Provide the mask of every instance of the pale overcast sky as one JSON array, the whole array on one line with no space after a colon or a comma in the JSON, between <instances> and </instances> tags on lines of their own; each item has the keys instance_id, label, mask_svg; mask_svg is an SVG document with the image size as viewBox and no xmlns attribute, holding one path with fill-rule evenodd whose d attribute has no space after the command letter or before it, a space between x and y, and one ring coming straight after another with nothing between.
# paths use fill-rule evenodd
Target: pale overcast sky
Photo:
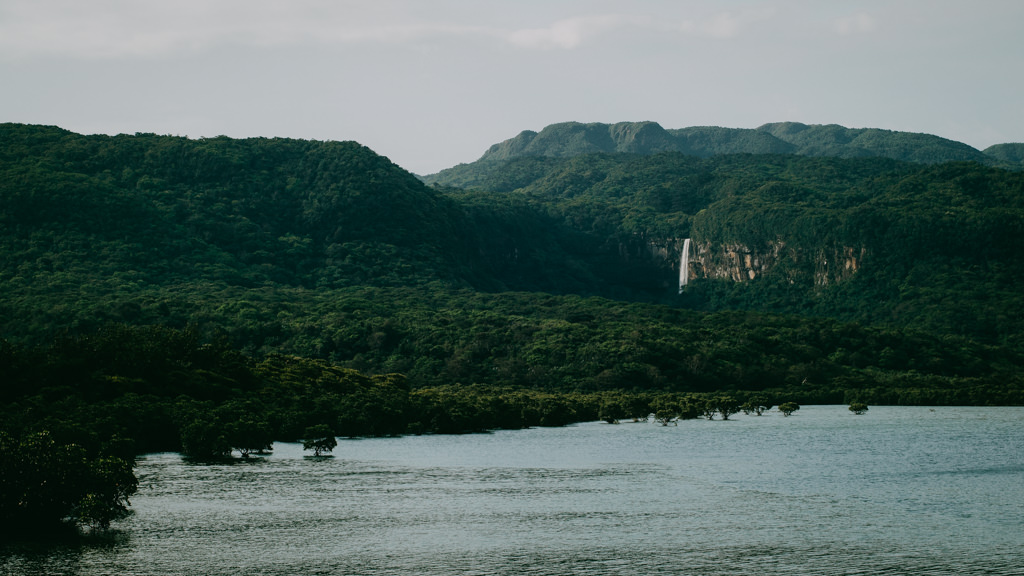
<instances>
[{"instance_id":1,"label":"pale overcast sky","mask_svg":"<svg viewBox=\"0 0 1024 576\"><path fill-rule=\"evenodd\" d=\"M478 158L490 144L561 121L606 122L653 120L668 128L707 125L753 128L768 122L788 121L925 132L964 142L981 149L997 143L1024 141L1024 0L892 0L870 1L796 0L593 0L0 0L0 122L51 124L82 133L152 132L188 136L267 136L358 141L413 172L424 174Z\"/></svg>"}]
</instances>

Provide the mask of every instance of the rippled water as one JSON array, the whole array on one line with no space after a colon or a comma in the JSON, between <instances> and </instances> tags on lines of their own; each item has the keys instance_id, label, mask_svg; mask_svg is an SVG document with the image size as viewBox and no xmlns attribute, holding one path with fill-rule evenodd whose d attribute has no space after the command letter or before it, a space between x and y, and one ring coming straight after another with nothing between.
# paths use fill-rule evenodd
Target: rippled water
<instances>
[{"instance_id":1,"label":"rippled water","mask_svg":"<svg viewBox=\"0 0 1024 576\"><path fill-rule=\"evenodd\" d=\"M940 408L874 407L864 416L852 416L844 406L808 406L793 415L736 416L729 421L689 421L666 427L650 423L611 425L601 423L466 436L429 436L341 441L333 458L313 459L294 444L277 444L272 455L249 462L214 465L187 464L176 454L152 454L139 460L140 492L133 501L135 514L109 534L65 544L6 544L0 551L0 572L7 574L267 574L498 574L759 574L1024 574L1024 408Z\"/></svg>"}]
</instances>

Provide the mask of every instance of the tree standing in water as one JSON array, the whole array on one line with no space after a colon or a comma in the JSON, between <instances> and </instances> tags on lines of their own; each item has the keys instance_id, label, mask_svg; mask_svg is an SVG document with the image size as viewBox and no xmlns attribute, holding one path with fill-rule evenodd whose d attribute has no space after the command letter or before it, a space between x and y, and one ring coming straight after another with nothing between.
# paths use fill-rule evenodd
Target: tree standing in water
<instances>
[{"instance_id":1,"label":"tree standing in water","mask_svg":"<svg viewBox=\"0 0 1024 576\"><path fill-rule=\"evenodd\" d=\"M319 457L326 453L332 452L333 448L337 446L337 440L329 426L321 424L307 428L304 435L306 439L303 442L303 450L314 450L314 456Z\"/></svg>"},{"instance_id":2,"label":"tree standing in water","mask_svg":"<svg viewBox=\"0 0 1024 576\"><path fill-rule=\"evenodd\" d=\"M798 404L794 402L786 402L779 405L779 410L783 415L787 417L800 408Z\"/></svg>"}]
</instances>

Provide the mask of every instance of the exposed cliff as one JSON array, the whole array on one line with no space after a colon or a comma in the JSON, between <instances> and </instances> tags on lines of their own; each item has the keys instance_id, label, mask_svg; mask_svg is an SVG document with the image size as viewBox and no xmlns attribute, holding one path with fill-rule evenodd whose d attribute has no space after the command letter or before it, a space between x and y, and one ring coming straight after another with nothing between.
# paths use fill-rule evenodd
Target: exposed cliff
<instances>
[{"instance_id":1,"label":"exposed cliff","mask_svg":"<svg viewBox=\"0 0 1024 576\"><path fill-rule=\"evenodd\" d=\"M786 242L778 240L759 247L752 247L738 243L724 244L702 243L698 241L692 243L690 259L690 278L728 279L737 282L751 281L770 273L777 268L782 268L791 283L810 274L815 286L827 286L848 280L859 270L867 251L865 247L857 248L846 246L816 247L809 249L787 246Z\"/></svg>"},{"instance_id":2,"label":"exposed cliff","mask_svg":"<svg viewBox=\"0 0 1024 576\"><path fill-rule=\"evenodd\" d=\"M783 274L790 283L811 284L820 287L835 285L851 279L861 268L868 251L866 247L837 246L800 248L779 239L757 247L735 242L721 243L691 238L687 277L690 284L704 279L749 282L775 272ZM662 287L671 287L671 280L679 276L682 263L683 238L651 239L639 238L632 242L619 242L618 255L626 262L644 261L662 270Z\"/></svg>"}]
</instances>

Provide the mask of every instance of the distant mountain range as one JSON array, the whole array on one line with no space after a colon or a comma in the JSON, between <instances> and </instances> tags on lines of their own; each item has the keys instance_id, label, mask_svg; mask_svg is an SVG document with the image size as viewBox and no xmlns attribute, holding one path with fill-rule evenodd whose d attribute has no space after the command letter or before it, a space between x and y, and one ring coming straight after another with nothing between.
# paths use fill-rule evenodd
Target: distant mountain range
<instances>
[{"instance_id":1,"label":"distant mountain range","mask_svg":"<svg viewBox=\"0 0 1024 576\"><path fill-rule=\"evenodd\" d=\"M1024 144L997 144L982 151L963 143L928 134L893 131L874 128L852 129L837 125L810 125L794 122L769 123L754 129L712 127L704 126L667 130L655 122L586 123L566 122L549 125L539 132L525 130L512 138L493 145L475 162L456 166L424 178L425 182L453 185L465 185L480 168L502 161L524 156L547 157L567 157L597 153L625 153L647 155L663 152L676 152L699 157L708 157L721 154L792 154L806 156L849 158L879 157L909 162L931 164L955 161L971 161L990 166L1019 170L1024 169Z\"/></svg>"}]
</instances>

